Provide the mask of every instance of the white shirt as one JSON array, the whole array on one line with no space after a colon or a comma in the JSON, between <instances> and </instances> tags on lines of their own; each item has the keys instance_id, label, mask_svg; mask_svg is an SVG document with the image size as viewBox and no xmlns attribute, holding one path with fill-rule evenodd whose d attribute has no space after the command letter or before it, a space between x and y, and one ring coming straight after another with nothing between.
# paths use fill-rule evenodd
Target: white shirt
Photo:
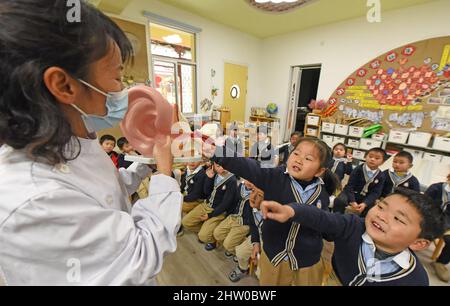
<instances>
[{"instance_id":1,"label":"white shirt","mask_svg":"<svg viewBox=\"0 0 450 306\"><path fill-rule=\"evenodd\" d=\"M180 224L182 197L179 186L175 180L165 175L153 175L149 189L149 197L139 201L131 208L128 196L137 188L141 180L150 172L146 165L133 164L127 169L116 170L110 159L101 148L97 140L79 139L81 143L81 153L76 159L64 165L52 166L30 160L25 152L3 145L0 149L0 276L7 285L132 285L155 284L153 279L162 268L164 254L176 250L176 233Z\"/></svg>"}]
</instances>

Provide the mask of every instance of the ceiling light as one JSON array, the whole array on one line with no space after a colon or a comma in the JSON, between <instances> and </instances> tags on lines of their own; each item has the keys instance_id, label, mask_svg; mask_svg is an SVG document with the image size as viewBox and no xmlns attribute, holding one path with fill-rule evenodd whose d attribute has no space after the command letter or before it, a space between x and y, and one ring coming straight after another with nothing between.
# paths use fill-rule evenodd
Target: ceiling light
<instances>
[{"instance_id":1,"label":"ceiling light","mask_svg":"<svg viewBox=\"0 0 450 306\"><path fill-rule=\"evenodd\" d=\"M171 35L163 37L163 40L168 43L173 44L180 44L182 43L182 39L178 34L175 34Z\"/></svg>"},{"instance_id":2,"label":"ceiling light","mask_svg":"<svg viewBox=\"0 0 450 306\"><path fill-rule=\"evenodd\" d=\"M317 0L244 0L252 6L264 11L274 13L282 13L287 12L305 5Z\"/></svg>"}]
</instances>

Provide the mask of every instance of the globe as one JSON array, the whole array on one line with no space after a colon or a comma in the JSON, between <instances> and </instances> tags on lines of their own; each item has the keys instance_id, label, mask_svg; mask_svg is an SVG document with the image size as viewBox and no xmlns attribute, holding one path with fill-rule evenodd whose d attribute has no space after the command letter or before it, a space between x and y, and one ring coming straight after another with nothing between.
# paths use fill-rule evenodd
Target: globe
<instances>
[{"instance_id":1,"label":"globe","mask_svg":"<svg viewBox=\"0 0 450 306\"><path fill-rule=\"evenodd\" d=\"M267 113L271 116L276 115L278 112L278 106L274 103L269 103L266 108Z\"/></svg>"}]
</instances>

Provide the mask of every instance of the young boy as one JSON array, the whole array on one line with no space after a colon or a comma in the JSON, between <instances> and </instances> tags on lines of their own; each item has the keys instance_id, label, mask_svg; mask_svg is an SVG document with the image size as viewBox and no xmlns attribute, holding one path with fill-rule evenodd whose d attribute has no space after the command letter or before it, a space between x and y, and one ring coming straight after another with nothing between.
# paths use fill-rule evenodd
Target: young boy
<instances>
[{"instance_id":1,"label":"young boy","mask_svg":"<svg viewBox=\"0 0 450 306\"><path fill-rule=\"evenodd\" d=\"M334 212L344 213L347 206L351 205L352 209L362 216L366 215L368 210L374 205L376 199L380 197L382 192L385 180L385 174L378 168L384 163L386 156L386 152L380 148L372 148L367 152L365 157L366 163L363 164L355 168L351 174L348 183L338 197L334 201Z\"/></svg>"},{"instance_id":2,"label":"young boy","mask_svg":"<svg viewBox=\"0 0 450 306\"><path fill-rule=\"evenodd\" d=\"M439 279L445 282L449 282L450 278L450 274L446 266L450 261L450 172L447 177L447 182L433 184L429 186L425 193L433 199L436 206L440 207L445 214L446 224L446 232L443 237L445 245L437 261L432 263L433 268L434 268Z\"/></svg>"},{"instance_id":3,"label":"young boy","mask_svg":"<svg viewBox=\"0 0 450 306\"><path fill-rule=\"evenodd\" d=\"M248 181L244 180L239 186L237 192L238 197L237 204L234 209L215 229L213 233L215 240L222 245L226 251L225 254L228 257L235 255L235 247L241 244L249 232L250 228L250 221L252 217L252 210L249 203L251 193L254 185Z\"/></svg>"},{"instance_id":4,"label":"young boy","mask_svg":"<svg viewBox=\"0 0 450 306\"><path fill-rule=\"evenodd\" d=\"M232 151L233 155L227 157L243 157L244 155L244 146L242 141L238 135L238 127L236 123L232 123L229 127L229 135L226 139L225 142L225 146L224 155L227 152L231 153Z\"/></svg>"},{"instance_id":5,"label":"young boy","mask_svg":"<svg viewBox=\"0 0 450 306\"><path fill-rule=\"evenodd\" d=\"M114 151L114 149L116 145L116 140L114 136L106 134L101 137L99 142L103 149L108 155L111 159L117 169L119 169L118 158L119 160L119 154Z\"/></svg>"},{"instance_id":6,"label":"young boy","mask_svg":"<svg viewBox=\"0 0 450 306\"><path fill-rule=\"evenodd\" d=\"M261 206L264 217L282 222L292 219L294 221L323 233L326 239L335 242L335 248L332 261L334 272L330 277L337 285L354 286L377 286L396 285L425 286L429 285L427 273L414 252L427 248L432 241L443 234L445 221L441 212L429 197L412 190L399 187L395 192L377 203L374 207L370 209L365 219L352 214L344 215L334 214L305 205L296 203L284 205L274 202L263 202Z\"/></svg>"},{"instance_id":7,"label":"young boy","mask_svg":"<svg viewBox=\"0 0 450 306\"><path fill-rule=\"evenodd\" d=\"M127 168L134 162L126 161L124 156L129 155L138 155L137 153L132 146L125 137L122 137L117 140L117 145L121 151L123 153L119 155L118 160L118 167L121 168Z\"/></svg>"},{"instance_id":8,"label":"young boy","mask_svg":"<svg viewBox=\"0 0 450 306\"><path fill-rule=\"evenodd\" d=\"M290 139L290 143L280 148L279 149L279 165L286 165L288 158L290 154L294 149L295 145L299 140L302 136L302 132L296 131L291 134Z\"/></svg>"},{"instance_id":9,"label":"young boy","mask_svg":"<svg viewBox=\"0 0 450 306\"><path fill-rule=\"evenodd\" d=\"M418 180L413 174L409 172L413 165L413 157L410 153L406 151L402 151L395 155L392 166L392 170L388 170L384 171L386 179L384 185L382 193L382 197L385 197L394 191L398 187L403 187L420 192L420 185Z\"/></svg>"},{"instance_id":10,"label":"young boy","mask_svg":"<svg viewBox=\"0 0 450 306\"><path fill-rule=\"evenodd\" d=\"M205 196L203 191L206 178L207 177L205 168L201 162L193 162L187 164L186 172L181 176L181 190L184 195L184 201L182 211L187 214L192 210L198 205L204 202Z\"/></svg>"},{"instance_id":11,"label":"young boy","mask_svg":"<svg viewBox=\"0 0 450 306\"><path fill-rule=\"evenodd\" d=\"M263 168L271 168L275 167L277 159L278 158L274 149L267 135L267 126L257 126L257 142L252 145L250 152L250 157L255 159L260 162L260 166Z\"/></svg>"},{"instance_id":12,"label":"young boy","mask_svg":"<svg viewBox=\"0 0 450 306\"><path fill-rule=\"evenodd\" d=\"M196 207L185 216L182 220L182 224L184 228L191 231L198 232L199 241L206 244L205 249L209 251L214 249L216 245L213 235L213 231L220 222L225 219L226 215L234 210L236 203L237 181L234 175L224 169L219 165L214 163L213 167L206 169L207 178L205 179L204 192L209 199Z\"/></svg>"}]
</instances>

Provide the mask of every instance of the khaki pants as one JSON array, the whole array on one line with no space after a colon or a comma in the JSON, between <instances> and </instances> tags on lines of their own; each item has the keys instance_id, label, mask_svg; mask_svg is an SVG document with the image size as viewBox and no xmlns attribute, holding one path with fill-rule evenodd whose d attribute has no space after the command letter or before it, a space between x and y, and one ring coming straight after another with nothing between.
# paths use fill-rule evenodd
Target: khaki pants
<instances>
[{"instance_id":1,"label":"khaki pants","mask_svg":"<svg viewBox=\"0 0 450 306\"><path fill-rule=\"evenodd\" d=\"M212 208L208 207L205 202L196 207L185 216L182 220L182 224L184 228L190 231L198 232L198 236L201 241L205 243L211 243L215 242L213 235L213 232L217 225L224 219L225 219L225 215L223 214L219 216L211 218L204 222L199 218L203 215L208 214L214 211Z\"/></svg>"},{"instance_id":2,"label":"khaki pants","mask_svg":"<svg viewBox=\"0 0 450 306\"><path fill-rule=\"evenodd\" d=\"M329 275L328 279L326 283L327 286L342 286L342 284L339 280L334 271L335 270L332 270L330 275Z\"/></svg>"},{"instance_id":3,"label":"khaki pants","mask_svg":"<svg viewBox=\"0 0 450 306\"><path fill-rule=\"evenodd\" d=\"M274 267L263 250L262 252L260 262L260 267L261 271L260 278L260 286L267 286L322 286L322 281L324 269L323 259L313 266L302 268L296 271L291 270L289 262L283 260L278 266Z\"/></svg>"},{"instance_id":4,"label":"khaki pants","mask_svg":"<svg viewBox=\"0 0 450 306\"><path fill-rule=\"evenodd\" d=\"M236 256L238 260L238 264L241 270L245 270L249 269L249 261L251 257L253 251L253 247L251 241L251 236L248 236L242 243L235 248L236 254Z\"/></svg>"},{"instance_id":5,"label":"khaki pants","mask_svg":"<svg viewBox=\"0 0 450 306\"><path fill-rule=\"evenodd\" d=\"M189 213L191 211L200 204L201 204L205 201L203 200L196 200L198 201L190 202L183 202L182 208L182 212L185 214Z\"/></svg>"},{"instance_id":6,"label":"khaki pants","mask_svg":"<svg viewBox=\"0 0 450 306\"><path fill-rule=\"evenodd\" d=\"M229 252L235 254L235 248L240 244L241 244L249 232L249 226L245 225L240 225L238 221L238 217L234 216L229 216L219 224L215 229L213 233L215 240L222 244L225 249Z\"/></svg>"}]
</instances>

